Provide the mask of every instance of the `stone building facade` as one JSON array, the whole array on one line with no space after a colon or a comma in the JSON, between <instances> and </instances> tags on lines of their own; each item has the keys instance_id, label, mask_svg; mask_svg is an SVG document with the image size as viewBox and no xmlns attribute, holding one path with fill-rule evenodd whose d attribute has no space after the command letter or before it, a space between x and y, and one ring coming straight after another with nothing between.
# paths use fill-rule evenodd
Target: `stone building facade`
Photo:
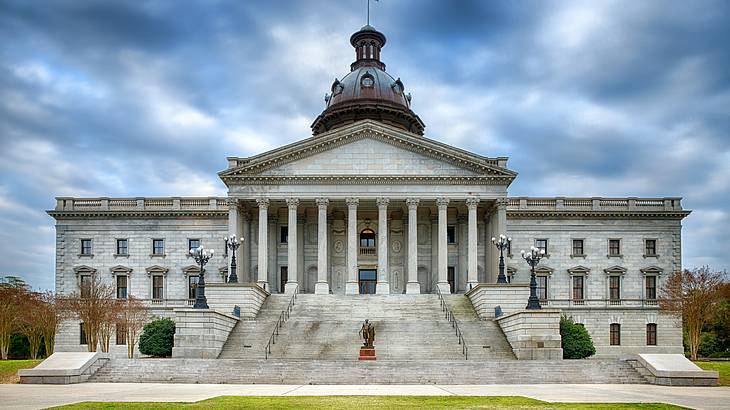
<instances>
[{"instance_id":1,"label":"stone building facade","mask_svg":"<svg viewBox=\"0 0 730 410\"><path fill-rule=\"evenodd\" d=\"M173 308L191 306L199 271L187 250L199 246L216 250L206 269L207 283L226 282L231 260L224 247L224 236L235 234L245 240L236 253L239 281L254 284L272 293L368 294L463 293L480 284L497 282L499 254L490 239L504 233L513 239L504 260L511 283L527 283L531 274L518 251L535 246L545 248L547 255L536 269L543 306L558 308L586 326L596 342L598 355L615 356L638 352L682 352L681 325L659 311L655 301L665 275L681 269L681 220L690 213L682 209L680 198L525 198L508 196L508 187L518 174L508 168L506 157L485 157L423 137L424 124L412 110L402 82L388 75L378 56L386 38L368 25L350 38L358 56L348 75L333 83L325 111L314 121L312 137L251 157L228 157L228 167L218 175L229 191L225 198L57 198L56 208L48 213L56 219L56 290L63 293L76 292L85 276L99 274L118 285L118 297L132 295L146 300L158 315L170 315ZM60 350L80 350L78 323L68 322L61 328L57 345Z\"/></svg>"}]
</instances>

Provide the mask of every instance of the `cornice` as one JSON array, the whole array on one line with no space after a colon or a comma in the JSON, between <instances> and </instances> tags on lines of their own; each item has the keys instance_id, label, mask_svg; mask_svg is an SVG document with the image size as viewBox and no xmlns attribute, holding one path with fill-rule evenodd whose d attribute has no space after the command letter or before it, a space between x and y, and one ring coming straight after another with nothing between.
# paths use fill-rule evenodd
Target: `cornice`
<instances>
[{"instance_id":1,"label":"cornice","mask_svg":"<svg viewBox=\"0 0 730 410\"><path fill-rule=\"evenodd\" d=\"M200 217L222 219L228 218L228 209L221 210L129 210L119 211L113 210L109 211L91 210L87 211L83 210L64 211L54 210L47 211L48 214L55 219L68 219L81 218L85 219L92 218L101 218L105 219L112 218L172 218L191 217L198 218Z\"/></svg>"},{"instance_id":2,"label":"cornice","mask_svg":"<svg viewBox=\"0 0 730 410\"><path fill-rule=\"evenodd\" d=\"M301 185L397 185L402 184L409 185L413 184L422 185L507 185L515 178L511 176L486 175L482 176L424 176L415 175L411 176L397 175L321 175L299 176L272 176L250 175L238 175L236 176L224 177L226 181L247 185L282 185L286 184Z\"/></svg>"},{"instance_id":3,"label":"cornice","mask_svg":"<svg viewBox=\"0 0 730 410\"><path fill-rule=\"evenodd\" d=\"M599 219L608 218L645 219L655 219L659 218L666 219L682 219L689 215L692 211L678 211L674 210L662 211L647 211L627 210L623 211L599 210L507 210L507 219L514 219L563 218L572 218L581 217Z\"/></svg>"}]
</instances>

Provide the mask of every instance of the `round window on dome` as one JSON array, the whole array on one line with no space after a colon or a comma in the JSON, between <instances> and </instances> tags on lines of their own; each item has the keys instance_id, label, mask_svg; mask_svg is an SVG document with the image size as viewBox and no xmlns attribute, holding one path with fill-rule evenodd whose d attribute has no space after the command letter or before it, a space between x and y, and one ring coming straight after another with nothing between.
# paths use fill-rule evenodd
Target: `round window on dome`
<instances>
[{"instance_id":1,"label":"round window on dome","mask_svg":"<svg viewBox=\"0 0 730 410\"><path fill-rule=\"evenodd\" d=\"M361 83L362 87L365 87L370 88L374 86L374 78L370 75L366 75L361 78Z\"/></svg>"}]
</instances>

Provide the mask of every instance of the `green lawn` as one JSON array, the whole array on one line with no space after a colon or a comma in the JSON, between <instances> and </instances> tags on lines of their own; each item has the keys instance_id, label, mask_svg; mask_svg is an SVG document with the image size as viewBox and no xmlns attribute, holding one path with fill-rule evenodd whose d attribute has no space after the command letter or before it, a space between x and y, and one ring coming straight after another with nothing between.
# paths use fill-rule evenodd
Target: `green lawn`
<instances>
[{"instance_id":1,"label":"green lawn","mask_svg":"<svg viewBox=\"0 0 730 410\"><path fill-rule=\"evenodd\" d=\"M33 368L43 360L0 360L0 384L7 384L18 383L19 379L17 375L18 369Z\"/></svg>"},{"instance_id":2,"label":"green lawn","mask_svg":"<svg viewBox=\"0 0 730 410\"><path fill-rule=\"evenodd\" d=\"M60 407L64 409L175 409L179 408L190 409L303 409L406 409L417 408L440 409L595 409L677 409L682 407L660 404L584 404L566 403L554 404L522 397L466 397L444 396L433 397L403 396L365 396L291 397L241 397L227 396L219 397L190 404L174 403L111 403L89 402Z\"/></svg>"},{"instance_id":3,"label":"green lawn","mask_svg":"<svg viewBox=\"0 0 730 410\"><path fill-rule=\"evenodd\" d=\"M730 361L716 361L712 362L702 361L693 362L700 367L705 370L711 370L719 372L719 385L724 386L730 386Z\"/></svg>"}]
</instances>

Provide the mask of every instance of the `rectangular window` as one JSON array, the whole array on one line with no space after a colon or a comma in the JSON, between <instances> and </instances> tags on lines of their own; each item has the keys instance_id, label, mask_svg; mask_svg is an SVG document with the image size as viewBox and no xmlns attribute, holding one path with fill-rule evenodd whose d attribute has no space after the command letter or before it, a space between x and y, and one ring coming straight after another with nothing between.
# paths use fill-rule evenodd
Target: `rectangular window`
<instances>
[{"instance_id":1,"label":"rectangular window","mask_svg":"<svg viewBox=\"0 0 730 410\"><path fill-rule=\"evenodd\" d=\"M200 239L188 239L188 251L193 250L199 248L201 244Z\"/></svg>"},{"instance_id":2,"label":"rectangular window","mask_svg":"<svg viewBox=\"0 0 730 410\"><path fill-rule=\"evenodd\" d=\"M124 325L120 323L119 323L117 324L116 325L116 345L126 345L126 329Z\"/></svg>"},{"instance_id":3,"label":"rectangular window","mask_svg":"<svg viewBox=\"0 0 730 410\"><path fill-rule=\"evenodd\" d=\"M284 244L288 243L288 226L281 226L280 229L280 243Z\"/></svg>"},{"instance_id":4,"label":"rectangular window","mask_svg":"<svg viewBox=\"0 0 730 410\"><path fill-rule=\"evenodd\" d=\"M584 298L584 276L573 276L573 300L578 301L582 301Z\"/></svg>"},{"instance_id":5,"label":"rectangular window","mask_svg":"<svg viewBox=\"0 0 730 410\"><path fill-rule=\"evenodd\" d=\"M650 323L646 325L646 344L649 346L656 346L657 344L657 325L653 323Z\"/></svg>"},{"instance_id":6,"label":"rectangular window","mask_svg":"<svg viewBox=\"0 0 730 410\"><path fill-rule=\"evenodd\" d=\"M535 247L542 251L547 255L548 253L548 240L546 239L535 239Z\"/></svg>"},{"instance_id":7,"label":"rectangular window","mask_svg":"<svg viewBox=\"0 0 730 410\"><path fill-rule=\"evenodd\" d=\"M615 346L617 346L621 344L620 342L621 338L620 329L620 324L615 323L611 323L613 324L610 324L610 345Z\"/></svg>"},{"instance_id":8,"label":"rectangular window","mask_svg":"<svg viewBox=\"0 0 730 410\"><path fill-rule=\"evenodd\" d=\"M128 277L125 275L117 275L116 278L116 295L117 299L126 299L127 297L127 285Z\"/></svg>"},{"instance_id":9,"label":"rectangular window","mask_svg":"<svg viewBox=\"0 0 730 410\"><path fill-rule=\"evenodd\" d=\"M81 345L85 345L87 344L86 335L83 322L79 324L80 332L80 343Z\"/></svg>"},{"instance_id":10,"label":"rectangular window","mask_svg":"<svg viewBox=\"0 0 730 410\"><path fill-rule=\"evenodd\" d=\"M85 298L89 296L90 288L92 282L91 278L92 279L91 275L81 275L80 278L80 294L82 298Z\"/></svg>"},{"instance_id":11,"label":"rectangular window","mask_svg":"<svg viewBox=\"0 0 730 410\"><path fill-rule=\"evenodd\" d=\"M645 256L656 256L657 254L656 240L654 239L648 239L646 240L645 241Z\"/></svg>"},{"instance_id":12,"label":"rectangular window","mask_svg":"<svg viewBox=\"0 0 730 410\"><path fill-rule=\"evenodd\" d=\"M584 254L584 240L582 239L574 239L572 242L572 255L575 256L583 256Z\"/></svg>"},{"instance_id":13,"label":"rectangular window","mask_svg":"<svg viewBox=\"0 0 730 410\"><path fill-rule=\"evenodd\" d=\"M645 281L645 298L649 300L656 300L656 276L646 276Z\"/></svg>"},{"instance_id":14,"label":"rectangular window","mask_svg":"<svg viewBox=\"0 0 730 410\"><path fill-rule=\"evenodd\" d=\"M547 301L548 297L548 276L536 276L537 286L537 290L538 298L542 301Z\"/></svg>"},{"instance_id":15,"label":"rectangular window","mask_svg":"<svg viewBox=\"0 0 730 410\"><path fill-rule=\"evenodd\" d=\"M192 300L196 298L196 293L197 285L199 277L196 275L191 275L189 276L188 277L188 287L189 291L188 298Z\"/></svg>"},{"instance_id":16,"label":"rectangular window","mask_svg":"<svg viewBox=\"0 0 730 410\"><path fill-rule=\"evenodd\" d=\"M90 239L81 239L81 255L92 255L92 240Z\"/></svg>"},{"instance_id":17,"label":"rectangular window","mask_svg":"<svg viewBox=\"0 0 730 410\"><path fill-rule=\"evenodd\" d=\"M164 298L164 277L160 275L156 275L152 277L152 299L160 300Z\"/></svg>"},{"instance_id":18,"label":"rectangular window","mask_svg":"<svg viewBox=\"0 0 730 410\"><path fill-rule=\"evenodd\" d=\"M163 255L164 253L164 240L162 239L153 239L153 245L152 254L155 255Z\"/></svg>"},{"instance_id":19,"label":"rectangular window","mask_svg":"<svg viewBox=\"0 0 730 410\"><path fill-rule=\"evenodd\" d=\"M447 243L450 244L455 244L456 242L456 237L455 226L447 226Z\"/></svg>"},{"instance_id":20,"label":"rectangular window","mask_svg":"<svg viewBox=\"0 0 730 410\"><path fill-rule=\"evenodd\" d=\"M511 240L508 240L507 242L506 255L511 256L512 254Z\"/></svg>"},{"instance_id":21,"label":"rectangular window","mask_svg":"<svg viewBox=\"0 0 730 410\"><path fill-rule=\"evenodd\" d=\"M609 299L613 301L620 300L620 276L609 276Z\"/></svg>"},{"instance_id":22,"label":"rectangular window","mask_svg":"<svg viewBox=\"0 0 730 410\"><path fill-rule=\"evenodd\" d=\"M116 255L128 255L128 240L126 239L117 239Z\"/></svg>"},{"instance_id":23,"label":"rectangular window","mask_svg":"<svg viewBox=\"0 0 730 410\"><path fill-rule=\"evenodd\" d=\"M620 240L618 239L610 239L609 242L609 255L612 256L618 256L621 254L620 245Z\"/></svg>"}]
</instances>

